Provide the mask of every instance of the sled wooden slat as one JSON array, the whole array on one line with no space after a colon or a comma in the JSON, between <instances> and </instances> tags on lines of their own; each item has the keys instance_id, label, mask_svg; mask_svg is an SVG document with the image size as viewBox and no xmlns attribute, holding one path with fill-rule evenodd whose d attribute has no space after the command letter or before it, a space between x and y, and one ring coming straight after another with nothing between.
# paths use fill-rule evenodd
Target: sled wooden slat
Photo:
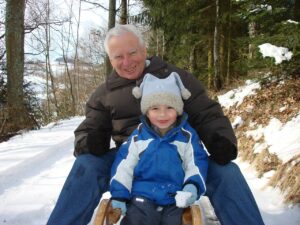
<instances>
[{"instance_id":1,"label":"sled wooden slat","mask_svg":"<svg viewBox=\"0 0 300 225\"><path fill-rule=\"evenodd\" d=\"M201 211L199 205L192 205L189 207L184 209L183 215L182 218L182 224L185 225L202 225L202 220Z\"/></svg>"},{"instance_id":2,"label":"sled wooden slat","mask_svg":"<svg viewBox=\"0 0 300 225\"><path fill-rule=\"evenodd\" d=\"M94 222L94 225L112 225L116 223L120 219L121 215L121 210L117 209L113 209L111 206L111 200L109 199L103 199L100 203L99 207L98 208Z\"/></svg>"},{"instance_id":3,"label":"sled wooden slat","mask_svg":"<svg viewBox=\"0 0 300 225\"><path fill-rule=\"evenodd\" d=\"M202 219L201 210L199 206L200 205L193 205L191 206L190 206L192 218L192 225L202 225Z\"/></svg>"}]
</instances>

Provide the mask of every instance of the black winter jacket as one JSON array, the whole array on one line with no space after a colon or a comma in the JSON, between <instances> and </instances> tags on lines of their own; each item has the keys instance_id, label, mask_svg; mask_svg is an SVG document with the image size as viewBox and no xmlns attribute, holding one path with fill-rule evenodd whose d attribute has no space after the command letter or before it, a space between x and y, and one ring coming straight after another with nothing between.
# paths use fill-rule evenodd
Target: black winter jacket
<instances>
[{"instance_id":1,"label":"black winter jacket","mask_svg":"<svg viewBox=\"0 0 300 225\"><path fill-rule=\"evenodd\" d=\"M139 118L141 114L140 107L140 102L132 94L132 89L141 83L144 75L150 73L160 78L164 78L174 71L179 74L184 85L192 94L190 98L184 103L184 110L189 116L189 122L199 135L214 160L220 164L225 164L237 157L237 142L230 121L224 115L219 103L209 99L202 84L191 74L184 70L178 68L163 61L157 57L153 57L149 59L151 63L145 69L139 80L129 80L118 76L115 71L110 75L107 81L99 86L91 96L86 105L86 118L75 131L75 147L74 156L86 153L90 153L99 156L109 151L111 137L115 142L117 147L123 143L140 122Z\"/></svg>"}]
</instances>

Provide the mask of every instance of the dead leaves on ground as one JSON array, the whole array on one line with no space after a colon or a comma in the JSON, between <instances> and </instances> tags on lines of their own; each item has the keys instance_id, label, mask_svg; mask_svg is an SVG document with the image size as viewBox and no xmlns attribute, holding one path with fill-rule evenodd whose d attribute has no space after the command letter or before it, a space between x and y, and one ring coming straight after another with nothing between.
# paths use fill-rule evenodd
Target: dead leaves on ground
<instances>
[{"instance_id":1,"label":"dead leaves on ground","mask_svg":"<svg viewBox=\"0 0 300 225\"><path fill-rule=\"evenodd\" d=\"M256 168L259 176L263 176L263 174L269 171L275 171L273 176L271 178L269 184L275 187L279 187L285 195L286 202L296 203L300 203L300 175L300 155L295 156L292 160L282 165L282 161L274 154L270 154L267 148L259 152L261 153L254 153L253 148L255 144L264 142L264 137L260 138L258 141L246 135L246 131L254 130L261 126L266 127L272 118L280 120L283 125L299 114L300 110L300 79L289 79L285 81L265 83L260 90L257 90L255 95L246 97L241 105L232 107L228 110L224 109L225 113L230 119L232 123L237 116L241 116L244 122L240 127L235 129L238 140L239 148L239 155L242 159L251 163Z\"/></svg>"}]
</instances>

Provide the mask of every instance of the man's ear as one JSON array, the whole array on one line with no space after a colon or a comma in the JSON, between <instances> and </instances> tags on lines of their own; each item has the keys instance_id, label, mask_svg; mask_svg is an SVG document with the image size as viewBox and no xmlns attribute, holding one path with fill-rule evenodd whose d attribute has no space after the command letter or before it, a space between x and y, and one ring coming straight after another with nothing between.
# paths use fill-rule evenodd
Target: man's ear
<instances>
[{"instance_id":1,"label":"man's ear","mask_svg":"<svg viewBox=\"0 0 300 225\"><path fill-rule=\"evenodd\" d=\"M147 56L147 48L145 47L143 47L143 52L146 59Z\"/></svg>"}]
</instances>

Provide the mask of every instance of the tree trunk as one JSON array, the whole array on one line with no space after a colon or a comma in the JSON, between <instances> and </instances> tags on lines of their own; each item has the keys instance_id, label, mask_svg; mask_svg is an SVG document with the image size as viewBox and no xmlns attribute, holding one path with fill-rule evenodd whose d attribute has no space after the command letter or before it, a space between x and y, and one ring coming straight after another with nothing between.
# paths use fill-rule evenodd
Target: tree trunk
<instances>
[{"instance_id":1,"label":"tree trunk","mask_svg":"<svg viewBox=\"0 0 300 225\"><path fill-rule=\"evenodd\" d=\"M220 52L220 19L221 21L219 10L220 12L220 9L219 0L216 0L216 19L214 35L214 81L214 87L216 90L220 90L222 85L221 80L221 74L220 67L221 69L220 60L219 54Z\"/></svg>"},{"instance_id":2,"label":"tree trunk","mask_svg":"<svg viewBox=\"0 0 300 225\"><path fill-rule=\"evenodd\" d=\"M199 48L199 46L201 43L201 41L196 42L192 47L191 47L189 59L189 68L190 72L194 74L196 72L197 66L196 58L197 52Z\"/></svg>"},{"instance_id":3,"label":"tree trunk","mask_svg":"<svg viewBox=\"0 0 300 225\"><path fill-rule=\"evenodd\" d=\"M78 53L79 41L79 33L81 17L81 1L79 1L78 13L77 26L75 43L75 47L74 66L74 81L75 79L74 87L75 85L74 89L76 98L76 101L74 101L78 104L75 107L76 114L80 114L84 113L85 109L80 103L81 102L80 97L80 80L79 61Z\"/></svg>"},{"instance_id":4,"label":"tree trunk","mask_svg":"<svg viewBox=\"0 0 300 225\"><path fill-rule=\"evenodd\" d=\"M61 45L62 55L64 62L65 70L65 74L67 78L65 81L65 85L67 90L68 90L70 95L66 96L66 100L65 104L60 107L61 111L61 114L63 117L68 116L72 116L76 115L76 101L74 87L75 83L75 79L72 75L69 67L70 59L68 54L70 50L71 41L72 35L72 24L70 19L69 21L68 30L66 31L62 30L61 35L62 40L61 38L62 43ZM71 7L71 12L72 10L73 4Z\"/></svg>"},{"instance_id":5,"label":"tree trunk","mask_svg":"<svg viewBox=\"0 0 300 225\"><path fill-rule=\"evenodd\" d=\"M49 77L50 79L50 83L53 96L53 101L55 109L55 111L58 115L60 114L57 100L57 96L56 89L54 81L54 77L52 73L52 71L50 59L50 40L51 42L50 33L50 4L49 0L48 0L46 8L47 20L45 27L46 41L46 51L45 55L46 59L46 65L47 85L47 98L49 102L51 94L50 92L49 94L48 79ZM48 117L51 117L51 114L54 112L52 111L50 101L48 104Z\"/></svg>"},{"instance_id":6,"label":"tree trunk","mask_svg":"<svg viewBox=\"0 0 300 225\"><path fill-rule=\"evenodd\" d=\"M156 43L156 56L159 56L160 52L160 38L158 29L155 29Z\"/></svg>"},{"instance_id":7,"label":"tree trunk","mask_svg":"<svg viewBox=\"0 0 300 225\"><path fill-rule=\"evenodd\" d=\"M108 26L108 30L114 27L115 25L116 9L116 0L110 0L109 3L109 11ZM108 77L112 70L112 67L108 56L107 55L105 59L106 69L106 77Z\"/></svg>"},{"instance_id":8,"label":"tree trunk","mask_svg":"<svg viewBox=\"0 0 300 225\"><path fill-rule=\"evenodd\" d=\"M228 21L227 38L227 63L226 80L226 84L229 84L230 80L231 72L231 66L230 68L231 62L231 35L232 23L231 18L232 8L232 4L230 0L229 5L229 16Z\"/></svg>"},{"instance_id":9,"label":"tree trunk","mask_svg":"<svg viewBox=\"0 0 300 225\"><path fill-rule=\"evenodd\" d=\"M255 45L251 43L252 39L255 38L256 34L257 36L257 26L255 22L251 22L248 24L249 32L250 41L249 46L249 51L248 58L251 59L253 58L255 49Z\"/></svg>"},{"instance_id":10,"label":"tree trunk","mask_svg":"<svg viewBox=\"0 0 300 225\"><path fill-rule=\"evenodd\" d=\"M67 116L75 116L76 114L76 103L74 91L74 85L72 81L72 77L71 73L69 69L69 64L67 56L63 50L63 55L65 66L66 72L65 72L67 76L67 80L69 84L69 89L71 100L70 108L67 107L68 103L66 106L67 111L65 112Z\"/></svg>"},{"instance_id":11,"label":"tree trunk","mask_svg":"<svg viewBox=\"0 0 300 225\"><path fill-rule=\"evenodd\" d=\"M300 20L300 0L295 0L294 10L293 14L294 20L299 22Z\"/></svg>"},{"instance_id":12,"label":"tree trunk","mask_svg":"<svg viewBox=\"0 0 300 225\"><path fill-rule=\"evenodd\" d=\"M220 1L220 8L219 15L221 19L220 34L220 44L221 42L220 49L220 55L221 75L221 87L223 86L225 79L227 76L228 69L230 62L228 62L228 54L230 54L228 47L230 28L229 24L230 18L230 0L222 0L224 1Z\"/></svg>"},{"instance_id":13,"label":"tree trunk","mask_svg":"<svg viewBox=\"0 0 300 225\"><path fill-rule=\"evenodd\" d=\"M7 63L7 84L8 86L7 93L8 119L8 123L11 131L15 131L26 128L32 128L33 124L29 117L29 114L26 108L26 104L24 100L23 84L24 68L24 22L25 0L7 0L6 11L6 37Z\"/></svg>"},{"instance_id":14,"label":"tree trunk","mask_svg":"<svg viewBox=\"0 0 300 225\"><path fill-rule=\"evenodd\" d=\"M127 24L127 0L122 0L121 3L121 11L120 20L120 24Z\"/></svg>"},{"instance_id":15,"label":"tree trunk","mask_svg":"<svg viewBox=\"0 0 300 225\"><path fill-rule=\"evenodd\" d=\"M209 89L212 87L212 83L213 71L213 43L211 39L209 37L208 44L208 51L207 55L208 59L207 58L208 62L208 72L207 85Z\"/></svg>"},{"instance_id":16,"label":"tree trunk","mask_svg":"<svg viewBox=\"0 0 300 225\"><path fill-rule=\"evenodd\" d=\"M189 57L189 70L192 74L193 72L194 74L196 65L195 58L195 53L197 45L198 44L194 44L191 48L191 49Z\"/></svg>"},{"instance_id":17,"label":"tree trunk","mask_svg":"<svg viewBox=\"0 0 300 225\"><path fill-rule=\"evenodd\" d=\"M223 29L223 25L222 23L219 31L220 35L219 34L220 40L219 56L220 70L221 86L223 86L223 82L225 75L226 68L225 57L227 51L226 48L226 38L225 31Z\"/></svg>"}]
</instances>

